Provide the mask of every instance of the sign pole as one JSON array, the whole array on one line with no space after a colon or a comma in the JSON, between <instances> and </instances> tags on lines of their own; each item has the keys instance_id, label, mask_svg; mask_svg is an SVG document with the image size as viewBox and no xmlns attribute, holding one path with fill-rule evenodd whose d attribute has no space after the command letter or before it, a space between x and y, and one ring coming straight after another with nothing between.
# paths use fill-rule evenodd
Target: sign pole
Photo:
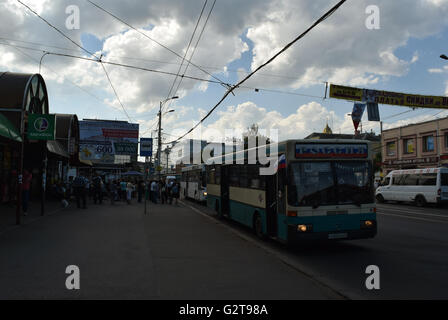
<instances>
[{"instance_id":1,"label":"sign pole","mask_svg":"<svg viewBox=\"0 0 448 320\"><path fill-rule=\"evenodd\" d=\"M147 202L148 184L148 164L147 166L148 161L148 157L145 157L145 187L144 192L145 190L144 197L145 197L144 202L144 213L146 216L147 212Z\"/></svg>"},{"instance_id":2,"label":"sign pole","mask_svg":"<svg viewBox=\"0 0 448 320\"><path fill-rule=\"evenodd\" d=\"M145 190L144 188L145 193L144 198L145 196L144 205L144 213L146 216L147 212L147 195L149 190L148 185L148 172L149 170L148 165L148 161L149 157L152 157L153 142L152 138L141 138L140 141L140 155L141 157L145 157L145 166L144 164L145 172Z\"/></svg>"},{"instance_id":3,"label":"sign pole","mask_svg":"<svg viewBox=\"0 0 448 320\"><path fill-rule=\"evenodd\" d=\"M46 141L42 141L42 152L43 156L42 167L42 184L41 189L42 187L41 196L41 215L42 217L45 213L45 208L46 188L46 176L47 158L47 154Z\"/></svg>"}]
</instances>

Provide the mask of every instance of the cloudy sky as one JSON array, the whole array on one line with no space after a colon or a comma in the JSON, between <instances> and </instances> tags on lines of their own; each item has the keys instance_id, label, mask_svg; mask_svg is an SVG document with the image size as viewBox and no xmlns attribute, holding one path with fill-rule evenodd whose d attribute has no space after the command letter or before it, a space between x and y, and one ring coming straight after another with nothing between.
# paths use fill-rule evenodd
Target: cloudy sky
<instances>
[{"instance_id":1,"label":"cloudy sky","mask_svg":"<svg viewBox=\"0 0 448 320\"><path fill-rule=\"evenodd\" d=\"M244 129L257 122L260 128L277 128L281 139L304 137L312 132L321 132L327 121L335 133L353 133L353 125L347 114L351 112L352 102L324 98L325 82L369 88L419 94L448 95L448 63L439 58L441 53L448 53L448 0L348 0L338 11L266 68L262 70L226 99L206 121L202 130L207 138L207 130ZM21 0L80 45L108 61L174 73L178 71L196 25L205 0L91 0L146 34L152 41L84 0ZM265 61L298 35L335 4L338 0L217 0L205 26L206 19L215 0L208 0L187 56L193 55L192 62L207 73L190 64L185 72L185 63L180 73L207 80L219 79L225 83L234 84ZM120 99L132 121L139 122L141 136L149 136L156 127L156 116L160 101L174 94L181 97L165 105L165 110L176 110L163 116L164 141L169 141L193 126L223 95L226 89L219 84L187 79L180 79L170 75L105 65ZM41 72L47 84L50 100L50 113L76 113L80 119L89 118L129 120L113 93L101 64L62 56L46 55L43 60ZM81 56L89 56L15 0L0 0L0 71L38 73L42 50ZM446 116L448 112L424 109L417 110L383 105L379 107L385 128ZM379 29L371 30L366 27L366 7L376 5L380 11ZM72 19L65 11L70 4L79 7L80 29L69 30L65 24ZM362 129L380 132L378 123L368 122L365 116ZM195 48L202 29L202 35Z\"/></svg>"}]
</instances>

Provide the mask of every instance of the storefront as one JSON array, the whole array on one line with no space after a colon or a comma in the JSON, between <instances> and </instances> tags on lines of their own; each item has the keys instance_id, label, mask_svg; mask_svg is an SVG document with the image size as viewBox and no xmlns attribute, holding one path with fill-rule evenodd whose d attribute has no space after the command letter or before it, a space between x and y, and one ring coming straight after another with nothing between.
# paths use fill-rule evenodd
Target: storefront
<instances>
[{"instance_id":1,"label":"storefront","mask_svg":"<svg viewBox=\"0 0 448 320\"><path fill-rule=\"evenodd\" d=\"M21 197L18 191L18 185L24 169L26 169L33 173L33 179L31 185L31 191L32 197L41 193L41 176L43 156L42 150L45 150L45 142L28 140L26 136L26 130L28 122L28 118L30 114L48 114L49 110L47 91L45 83L41 75L37 74L24 74L18 73L2 72L0 75L0 114L2 115L3 123L7 122L10 127L10 131L14 131L17 139L13 139L3 136L0 140L0 180L2 183L1 189L0 187L2 203L16 203L18 207L18 224L20 221L20 201L16 201Z\"/></svg>"},{"instance_id":2,"label":"storefront","mask_svg":"<svg viewBox=\"0 0 448 320\"><path fill-rule=\"evenodd\" d=\"M448 117L442 118L386 130L382 131L382 158L383 170L384 176L392 170L403 169L415 169L430 168L448 166Z\"/></svg>"}]
</instances>

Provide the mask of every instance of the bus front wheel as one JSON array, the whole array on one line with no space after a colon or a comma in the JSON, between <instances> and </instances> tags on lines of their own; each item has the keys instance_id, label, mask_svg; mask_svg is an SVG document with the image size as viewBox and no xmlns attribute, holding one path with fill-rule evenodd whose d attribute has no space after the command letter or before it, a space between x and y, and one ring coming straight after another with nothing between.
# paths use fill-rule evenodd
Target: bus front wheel
<instances>
[{"instance_id":1,"label":"bus front wheel","mask_svg":"<svg viewBox=\"0 0 448 320\"><path fill-rule=\"evenodd\" d=\"M218 201L215 201L215 211L217 215L218 219L222 219L223 217L221 210L220 210Z\"/></svg>"},{"instance_id":2,"label":"bus front wheel","mask_svg":"<svg viewBox=\"0 0 448 320\"><path fill-rule=\"evenodd\" d=\"M255 233L258 238L263 239L265 238L264 233L263 235L262 221L261 217L259 213L256 213L253 220L253 228Z\"/></svg>"}]
</instances>

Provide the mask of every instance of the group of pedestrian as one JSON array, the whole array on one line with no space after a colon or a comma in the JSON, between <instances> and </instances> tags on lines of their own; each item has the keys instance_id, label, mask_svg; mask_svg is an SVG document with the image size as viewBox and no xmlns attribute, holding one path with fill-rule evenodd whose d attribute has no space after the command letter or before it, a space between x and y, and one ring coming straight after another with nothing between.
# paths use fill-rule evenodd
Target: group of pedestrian
<instances>
[{"instance_id":1,"label":"group of pedestrian","mask_svg":"<svg viewBox=\"0 0 448 320\"><path fill-rule=\"evenodd\" d=\"M119 180L109 180L106 184L99 175L95 175L91 180L91 181L81 174L74 178L71 186L76 199L77 207L86 209L87 196L93 198L94 204L103 204L104 197L109 198L111 205L118 201L122 201L131 204L132 199L136 190L138 195L138 202L141 202L144 190L144 185L143 181L134 182L123 179Z\"/></svg>"},{"instance_id":2,"label":"group of pedestrian","mask_svg":"<svg viewBox=\"0 0 448 320\"><path fill-rule=\"evenodd\" d=\"M172 179L166 181L161 180L159 181L151 181L150 186L150 200L155 204L159 203L164 204L172 204L173 202L177 205L179 197L180 191L180 187L179 183Z\"/></svg>"}]
</instances>

